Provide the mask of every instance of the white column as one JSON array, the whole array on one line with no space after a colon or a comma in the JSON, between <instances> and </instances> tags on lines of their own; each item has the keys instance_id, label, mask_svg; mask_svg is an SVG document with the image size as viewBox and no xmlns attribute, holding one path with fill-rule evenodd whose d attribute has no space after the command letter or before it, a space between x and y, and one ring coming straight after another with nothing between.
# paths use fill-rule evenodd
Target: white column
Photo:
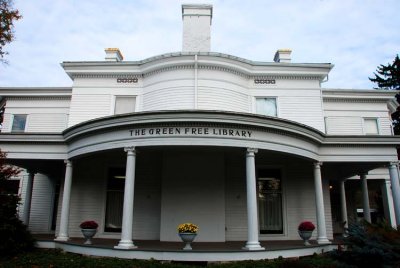
<instances>
[{"instance_id":1,"label":"white column","mask_svg":"<svg viewBox=\"0 0 400 268\"><path fill-rule=\"evenodd\" d=\"M382 198L384 209L385 218L392 227L395 228L397 227L396 223L395 212L393 204L393 199L391 189L391 184L389 179L385 179L381 186L382 196Z\"/></svg>"},{"instance_id":2,"label":"white column","mask_svg":"<svg viewBox=\"0 0 400 268\"><path fill-rule=\"evenodd\" d=\"M246 178L247 200L247 209L248 231L248 235L247 242L244 249L251 250L264 250L264 248L260 246L259 239L258 219L257 202L256 182L255 165L255 154L259 150L252 148L248 148L246 154Z\"/></svg>"},{"instance_id":3,"label":"white column","mask_svg":"<svg viewBox=\"0 0 400 268\"><path fill-rule=\"evenodd\" d=\"M398 173L397 164L396 162L391 162L389 165L389 172L391 183L392 189L393 203L395 212L396 224L396 225L400 225L400 192L399 177Z\"/></svg>"},{"instance_id":4,"label":"white column","mask_svg":"<svg viewBox=\"0 0 400 268\"><path fill-rule=\"evenodd\" d=\"M366 174L361 174L360 176L362 188L362 194L363 208L364 220L365 220L370 223L371 223L371 219L370 208L369 199L368 188L367 183Z\"/></svg>"},{"instance_id":5,"label":"white column","mask_svg":"<svg viewBox=\"0 0 400 268\"><path fill-rule=\"evenodd\" d=\"M24 224L28 227L29 227L29 223L31 206L32 195L34 176L34 172L29 170L28 173L28 177L26 187L26 191L23 208L23 218L22 220Z\"/></svg>"},{"instance_id":6,"label":"white column","mask_svg":"<svg viewBox=\"0 0 400 268\"><path fill-rule=\"evenodd\" d=\"M323 191L322 184L321 171L321 167L322 163L318 162L314 163L314 181L316 205L317 223L317 240L318 244L329 244L330 242L327 237L326 226L324 208Z\"/></svg>"},{"instance_id":7,"label":"white column","mask_svg":"<svg viewBox=\"0 0 400 268\"><path fill-rule=\"evenodd\" d=\"M341 180L339 183L340 189L340 193L341 209L341 213L342 223L344 223L343 227L346 229L348 228L348 224L347 209L346 197L345 188L345 180Z\"/></svg>"},{"instance_id":8,"label":"white column","mask_svg":"<svg viewBox=\"0 0 400 268\"><path fill-rule=\"evenodd\" d=\"M126 171L125 182L124 196L123 213L122 226L121 239L118 245L114 248L123 249L130 249L137 248L134 244L132 240L133 226L133 219L134 197L135 171L136 159L136 154L135 147L126 147L125 150L127 153Z\"/></svg>"},{"instance_id":9,"label":"white column","mask_svg":"<svg viewBox=\"0 0 400 268\"><path fill-rule=\"evenodd\" d=\"M72 161L68 160L65 160L66 168L64 183L63 192L62 206L61 213L60 226L59 233L56 239L54 240L59 241L68 241L69 239L68 231L69 217L70 195L71 195L72 175L73 170Z\"/></svg>"}]
</instances>

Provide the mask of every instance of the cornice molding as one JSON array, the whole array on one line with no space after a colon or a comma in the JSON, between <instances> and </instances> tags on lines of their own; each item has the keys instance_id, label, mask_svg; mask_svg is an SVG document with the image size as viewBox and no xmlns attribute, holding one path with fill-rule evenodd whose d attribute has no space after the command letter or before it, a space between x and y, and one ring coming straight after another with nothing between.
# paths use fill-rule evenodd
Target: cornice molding
<instances>
[{"instance_id":1,"label":"cornice molding","mask_svg":"<svg viewBox=\"0 0 400 268\"><path fill-rule=\"evenodd\" d=\"M357 98L355 97L323 97L323 102L328 103L336 103L340 102L351 103L379 103L386 102L389 100L386 98L376 98L370 97L364 98L361 96Z\"/></svg>"},{"instance_id":2,"label":"cornice molding","mask_svg":"<svg viewBox=\"0 0 400 268\"><path fill-rule=\"evenodd\" d=\"M71 96L12 96L8 97L5 97L9 100L70 100L71 98Z\"/></svg>"}]
</instances>

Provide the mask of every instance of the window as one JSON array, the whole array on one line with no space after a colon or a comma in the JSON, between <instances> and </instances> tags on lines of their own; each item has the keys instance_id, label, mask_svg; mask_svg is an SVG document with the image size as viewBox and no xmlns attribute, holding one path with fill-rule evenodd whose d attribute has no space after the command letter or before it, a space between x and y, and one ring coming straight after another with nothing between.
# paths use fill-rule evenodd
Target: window
<instances>
[{"instance_id":1,"label":"window","mask_svg":"<svg viewBox=\"0 0 400 268\"><path fill-rule=\"evenodd\" d=\"M277 111L276 98L256 98L256 112L259 114L269 116L277 116Z\"/></svg>"},{"instance_id":2,"label":"window","mask_svg":"<svg viewBox=\"0 0 400 268\"><path fill-rule=\"evenodd\" d=\"M11 132L23 132L25 131L26 121L27 115L19 114L15 114L13 117L12 127Z\"/></svg>"},{"instance_id":3,"label":"window","mask_svg":"<svg viewBox=\"0 0 400 268\"><path fill-rule=\"evenodd\" d=\"M376 118L364 118L364 133L368 135L379 134L378 121Z\"/></svg>"},{"instance_id":4,"label":"window","mask_svg":"<svg viewBox=\"0 0 400 268\"><path fill-rule=\"evenodd\" d=\"M107 182L106 206L105 225L105 232L121 232L122 226L123 199L124 197L125 173L125 169L121 168L114 168L110 170Z\"/></svg>"},{"instance_id":5,"label":"window","mask_svg":"<svg viewBox=\"0 0 400 268\"><path fill-rule=\"evenodd\" d=\"M114 114L119 114L136 112L135 111L136 97L128 96L116 96L115 101L115 105Z\"/></svg>"},{"instance_id":6,"label":"window","mask_svg":"<svg viewBox=\"0 0 400 268\"><path fill-rule=\"evenodd\" d=\"M282 196L281 175L280 170L276 169L258 169L257 188L258 201L259 223L259 229L261 234L283 234L283 224L282 201Z\"/></svg>"}]
</instances>

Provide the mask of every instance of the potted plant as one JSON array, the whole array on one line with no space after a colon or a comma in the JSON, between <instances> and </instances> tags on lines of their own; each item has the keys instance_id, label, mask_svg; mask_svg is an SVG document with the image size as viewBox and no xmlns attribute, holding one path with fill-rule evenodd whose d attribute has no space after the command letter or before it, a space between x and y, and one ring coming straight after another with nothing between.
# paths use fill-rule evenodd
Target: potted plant
<instances>
[{"instance_id":1,"label":"potted plant","mask_svg":"<svg viewBox=\"0 0 400 268\"><path fill-rule=\"evenodd\" d=\"M303 221L298 227L298 232L300 236L304 241L304 246L305 244L307 246L311 244L307 241L311 238L312 234L312 233L315 228L314 224L310 221Z\"/></svg>"},{"instance_id":2,"label":"potted plant","mask_svg":"<svg viewBox=\"0 0 400 268\"><path fill-rule=\"evenodd\" d=\"M81 223L80 226L82 233L85 238L85 240L84 244L92 244L91 239L96 233L97 232L98 224L94 221L85 221Z\"/></svg>"},{"instance_id":3,"label":"potted plant","mask_svg":"<svg viewBox=\"0 0 400 268\"><path fill-rule=\"evenodd\" d=\"M182 249L185 250L192 250L191 244L195 238L199 229L198 226L192 223L183 223L178 226L178 233L183 242L185 242L186 243L184 248Z\"/></svg>"}]
</instances>

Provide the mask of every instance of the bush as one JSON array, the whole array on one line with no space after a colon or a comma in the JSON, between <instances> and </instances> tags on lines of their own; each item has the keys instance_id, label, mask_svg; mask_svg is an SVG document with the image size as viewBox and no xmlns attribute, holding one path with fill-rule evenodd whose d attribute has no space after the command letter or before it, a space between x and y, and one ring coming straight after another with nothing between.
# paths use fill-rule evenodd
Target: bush
<instances>
[{"instance_id":1,"label":"bush","mask_svg":"<svg viewBox=\"0 0 400 268\"><path fill-rule=\"evenodd\" d=\"M374 225L364 222L363 223L350 225L348 231L348 237L344 239L344 243L348 245L348 251L337 251L332 253L332 256L342 262L359 267L400 267L400 231L392 228L387 224L383 223L378 225Z\"/></svg>"},{"instance_id":2,"label":"bush","mask_svg":"<svg viewBox=\"0 0 400 268\"><path fill-rule=\"evenodd\" d=\"M17 213L17 207L20 201L19 197L9 192L7 185L7 183L10 178L19 174L20 170L15 167L6 164L6 154L0 150L0 256L7 256L14 255L22 251L27 251L33 249L34 245L34 240L27 228L19 219Z\"/></svg>"}]
</instances>

